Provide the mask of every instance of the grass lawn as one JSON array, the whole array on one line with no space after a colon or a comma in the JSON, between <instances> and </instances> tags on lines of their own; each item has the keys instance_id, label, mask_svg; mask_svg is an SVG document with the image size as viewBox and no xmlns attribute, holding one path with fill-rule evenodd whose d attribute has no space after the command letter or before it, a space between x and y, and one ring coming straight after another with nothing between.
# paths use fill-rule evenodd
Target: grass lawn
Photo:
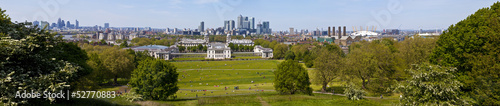
<instances>
[{"instance_id":1,"label":"grass lawn","mask_svg":"<svg viewBox=\"0 0 500 106\"><path fill-rule=\"evenodd\" d=\"M367 105L373 106L382 105L392 105L398 103L397 96L391 97L386 97L390 99L377 99L371 98L358 101L349 101L346 97L342 96L322 94L314 94L314 96L304 95L280 95L275 92L273 86L274 76L273 72L276 68L276 65L282 60L247 60L245 61L198 61L172 62L177 68L177 72L179 73L178 84L180 90L175 94L177 98L176 100L160 101L154 100L134 102L128 102L125 98L119 97L112 99L78 99L74 102L89 105L171 105L185 105L189 106L200 105L235 105L239 106L254 105L260 105L264 103L271 105L298 105L302 106L317 105ZM120 87L111 86L100 88L100 91L116 91ZM340 84L333 84L331 88L340 93L342 88ZM322 86L316 85L310 85L316 91L320 90ZM238 90L233 88L239 86Z\"/></svg>"}]
</instances>

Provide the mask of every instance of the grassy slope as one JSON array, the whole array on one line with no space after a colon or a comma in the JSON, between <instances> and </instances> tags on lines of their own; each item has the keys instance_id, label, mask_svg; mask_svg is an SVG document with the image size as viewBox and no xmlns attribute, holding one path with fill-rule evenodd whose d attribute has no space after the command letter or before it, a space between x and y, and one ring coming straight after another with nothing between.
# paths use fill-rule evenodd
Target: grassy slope
<instances>
[{"instance_id":1,"label":"grassy slope","mask_svg":"<svg viewBox=\"0 0 500 106\"><path fill-rule=\"evenodd\" d=\"M359 101L351 101L342 96L336 96L321 94L315 94L314 96L302 95L280 95L275 92L273 86L274 75L273 71L281 60L250 60L246 61L200 61L178 62L171 62L178 68L179 78L180 80L178 84L180 89L176 94L179 99L172 101L144 101L155 105L159 104L180 105L256 105L260 105L260 100L256 97L261 97L263 101L265 101L271 105L390 105L398 102L397 97L391 97L397 99L367 99ZM90 106L94 103L109 105L119 104L120 105L136 105L142 103L131 103L122 98L117 98L113 99L98 99L76 100L80 103L89 103ZM118 87L107 87L100 90L107 91L113 91L118 89ZM314 90L319 90L321 86L313 85L312 86ZM241 90L233 90L234 86L239 86ZM228 86L228 91L223 88ZM214 87L214 85L219 85L219 87ZM196 95L198 95L199 99L196 99ZM254 80L254 84L250 82ZM251 90L247 89L251 86ZM338 84L333 85L338 87ZM200 91L202 90L209 90L207 91ZM263 92L260 90L266 90Z\"/></svg>"}]
</instances>

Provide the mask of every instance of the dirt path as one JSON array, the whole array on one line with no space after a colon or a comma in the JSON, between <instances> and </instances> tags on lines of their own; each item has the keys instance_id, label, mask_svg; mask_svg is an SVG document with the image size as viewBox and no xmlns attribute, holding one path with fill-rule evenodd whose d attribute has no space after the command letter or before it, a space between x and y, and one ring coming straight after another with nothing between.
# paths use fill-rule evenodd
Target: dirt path
<instances>
[{"instance_id":1,"label":"dirt path","mask_svg":"<svg viewBox=\"0 0 500 106\"><path fill-rule=\"evenodd\" d=\"M261 104L263 105L261 106L271 106L259 96L256 98L259 99Z\"/></svg>"}]
</instances>

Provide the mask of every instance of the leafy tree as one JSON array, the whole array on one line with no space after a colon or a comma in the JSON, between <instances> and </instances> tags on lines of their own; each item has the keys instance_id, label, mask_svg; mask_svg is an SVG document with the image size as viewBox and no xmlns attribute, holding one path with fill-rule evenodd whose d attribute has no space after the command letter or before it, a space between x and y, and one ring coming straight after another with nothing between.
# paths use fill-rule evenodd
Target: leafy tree
<instances>
[{"instance_id":1,"label":"leafy tree","mask_svg":"<svg viewBox=\"0 0 500 106\"><path fill-rule=\"evenodd\" d=\"M316 68L313 72L313 76L312 78L314 83L319 84L322 86L322 92L326 92L326 88L329 83L330 83L341 74L342 66L343 66L342 59L340 55L336 53L330 52L326 49L322 49L321 53L318 58L315 59L314 62Z\"/></svg>"},{"instance_id":2,"label":"leafy tree","mask_svg":"<svg viewBox=\"0 0 500 106\"><path fill-rule=\"evenodd\" d=\"M162 100L166 100L170 96L176 93L179 89L177 85L178 80L177 79L179 74L176 71L176 67L170 63L163 60L157 59L147 59L140 62L139 66L133 71L132 76L130 82L131 86L134 87L137 93L143 95L144 99Z\"/></svg>"},{"instance_id":3,"label":"leafy tree","mask_svg":"<svg viewBox=\"0 0 500 106\"><path fill-rule=\"evenodd\" d=\"M454 25L450 26L447 31L444 31L437 41L437 45L430 57L430 62L438 65L445 66L456 67L458 70L454 73L463 84L462 90L476 101L477 105L500 105L500 56L499 58L500 50L500 18L500 2L498 2L493 4L490 8L486 8L480 9L470 16Z\"/></svg>"},{"instance_id":4,"label":"leafy tree","mask_svg":"<svg viewBox=\"0 0 500 106\"><path fill-rule=\"evenodd\" d=\"M120 44L121 49L122 48L129 47L128 42L126 41L122 41L124 42Z\"/></svg>"},{"instance_id":5,"label":"leafy tree","mask_svg":"<svg viewBox=\"0 0 500 106\"><path fill-rule=\"evenodd\" d=\"M285 60L294 60L295 58L295 54L291 51L290 50L286 52L285 56Z\"/></svg>"},{"instance_id":6,"label":"leafy tree","mask_svg":"<svg viewBox=\"0 0 500 106\"><path fill-rule=\"evenodd\" d=\"M0 9L0 90L0 102L5 105L34 105L34 103L41 103L49 101L54 102L59 99L51 99L47 98L39 99L32 99L16 98L15 95L17 91L36 92L41 92L45 91L54 92L58 92L61 90L68 90L71 82L76 76L81 67L75 64L80 61L72 59L72 57L64 58L68 60L63 60L61 58L57 58L52 54L57 54L66 52L74 48L65 48L65 46L59 46L56 44L64 42L61 37L55 37L55 34L52 34L45 30L34 27L29 23L12 23L8 15L4 14L5 10ZM82 52L76 50L73 52ZM73 63L67 61L72 61Z\"/></svg>"},{"instance_id":7,"label":"leafy tree","mask_svg":"<svg viewBox=\"0 0 500 106\"><path fill-rule=\"evenodd\" d=\"M198 44L197 49L198 50L202 51L203 49L203 45L202 44Z\"/></svg>"},{"instance_id":8,"label":"leafy tree","mask_svg":"<svg viewBox=\"0 0 500 106\"><path fill-rule=\"evenodd\" d=\"M452 73L457 70L455 69L457 68L443 67L436 65L431 65L427 63L423 63L408 70L412 75L411 79L407 80L407 82L397 86L396 90L402 93L402 97L400 101L402 105L470 105L468 101L460 97L460 88L462 85L456 78Z\"/></svg>"},{"instance_id":9,"label":"leafy tree","mask_svg":"<svg viewBox=\"0 0 500 106\"><path fill-rule=\"evenodd\" d=\"M279 64L278 63L277 69L274 73L275 75L274 86L275 90L281 94L291 94L302 93L311 95L312 93L312 89L310 86L309 78L307 70L301 65L297 62L293 60L287 60L283 62Z\"/></svg>"},{"instance_id":10,"label":"leafy tree","mask_svg":"<svg viewBox=\"0 0 500 106\"><path fill-rule=\"evenodd\" d=\"M377 93L384 93L389 86L393 83L395 73L399 70L402 70L400 64L400 59L393 55L390 48L379 41L376 40L371 42L363 42L355 43L354 45L359 47L354 47L348 55L346 60L347 65L345 73L352 78L356 78L361 80L362 86L363 89L367 89L369 84L371 87L369 90L375 91ZM375 83L371 84L372 81L375 81Z\"/></svg>"},{"instance_id":11,"label":"leafy tree","mask_svg":"<svg viewBox=\"0 0 500 106\"><path fill-rule=\"evenodd\" d=\"M276 59L283 59L285 56L285 54L288 50L288 46L287 46L283 44L279 44L275 46L274 45L273 53L273 57Z\"/></svg>"},{"instance_id":12,"label":"leafy tree","mask_svg":"<svg viewBox=\"0 0 500 106\"><path fill-rule=\"evenodd\" d=\"M129 78L130 76L131 71L135 68L135 66L132 59L134 58L125 51L125 50L114 47L112 47L105 50L100 54L100 59L101 57L104 66L108 69L110 73L109 74L112 79L113 77L114 84L118 84L117 82L117 78Z\"/></svg>"}]
</instances>

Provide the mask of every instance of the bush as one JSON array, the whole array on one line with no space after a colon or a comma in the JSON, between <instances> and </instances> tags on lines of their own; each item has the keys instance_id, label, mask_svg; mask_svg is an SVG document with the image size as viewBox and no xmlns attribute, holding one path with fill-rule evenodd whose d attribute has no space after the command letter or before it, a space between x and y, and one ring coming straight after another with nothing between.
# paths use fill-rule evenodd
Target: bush
<instances>
[{"instance_id":1,"label":"bush","mask_svg":"<svg viewBox=\"0 0 500 106\"><path fill-rule=\"evenodd\" d=\"M363 99L364 94L365 96L365 91L360 88L361 87L356 86L353 84L349 84L347 85L346 86L346 87L344 91L345 96L350 100L359 100Z\"/></svg>"}]
</instances>

